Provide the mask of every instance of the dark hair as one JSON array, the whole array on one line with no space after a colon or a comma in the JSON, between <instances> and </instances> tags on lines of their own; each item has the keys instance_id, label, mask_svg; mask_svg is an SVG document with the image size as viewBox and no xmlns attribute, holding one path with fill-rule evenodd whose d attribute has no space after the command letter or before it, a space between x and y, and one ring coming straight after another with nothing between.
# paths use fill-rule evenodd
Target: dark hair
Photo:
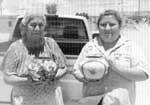
<instances>
[{"instance_id":1,"label":"dark hair","mask_svg":"<svg viewBox=\"0 0 150 105\"><path fill-rule=\"evenodd\" d=\"M111 15L115 17L118 22L120 27L121 27L123 22L121 17L119 13L120 12L118 12L115 10L105 10L104 13L100 14L97 22L97 27L99 27L99 24L102 19L104 16L108 16Z\"/></svg>"}]
</instances>

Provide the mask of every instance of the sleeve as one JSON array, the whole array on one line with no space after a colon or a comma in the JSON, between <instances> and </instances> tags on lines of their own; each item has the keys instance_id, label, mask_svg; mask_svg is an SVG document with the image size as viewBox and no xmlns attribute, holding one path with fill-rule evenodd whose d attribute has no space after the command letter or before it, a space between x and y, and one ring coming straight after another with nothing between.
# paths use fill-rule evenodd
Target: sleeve
<instances>
[{"instance_id":1,"label":"sleeve","mask_svg":"<svg viewBox=\"0 0 150 105\"><path fill-rule=\"evenodd\" d=\"M78 71L80 74L80 63L85 59L89 52L90 50L91 52L92 46L91 47L90 42L86 44L82 49L75 63L73 69L76 71L73 71L77 73Z\"/></svg>"},{"instance_id":2,"label":"sleeve","mask_svg":"<svg viewBox=\"0 0 150 105\"><path fill-rule=\"evenodd\" d=\"M18 60L17 56L15 52L15 48L12 46L10 46L5 55L3 59L1 68L4 74L11 75L17 75L17 70Z\"/></svg>"},{"instance_id":3,"label":"sleeve","mask_svg":"<svg viewBox=\"0 0 150 105\"><path fill-rule=\"evenodd\" d=\"M149 72L148 69L149 71L148 62L145 56L144 55L144 51L140 48L138 48L140 47L136 44L137 45L133 44L131 52L131 57L132 55L131 62L131 67L135 67L143 71L144 71L147 76L149 75Z\"/></svg>"},{"instance_id":4,"label":"sleeve","mask_svg":"<svg viewBox=\"0 0 150 105\"><path fill-rule=\"evenodd\" d=\"M129 41L131 42L126 43L126 45L125 45L120 49L122 57L121 55L119 58L119 60L117 59L117 55L115 58L118 63L124 67L131 68L133 68L129 70L133 70L137 71L135 70L143 71L147 76L147 78L149 73L148 65L146 57L145 58L143 50L138 46L140 45L136 44L134 44L136 43Z\"/></svg>"},{"instance_id":5,"label":"sleeve","mask_svg":"<svg viewBox=\"0 0 150 105\"><path fill-rule=\"evenodd\" d=\"M58 45L55 40L51 39L51 44L53 45L52 48L53 46L52 50L53 48L53 53L55 57L54 57L56 62L60 68L62 68L66 67L66 59L62 51ZM50 42L50 41L49 40L49 42Z\"/></svg>"}]
</instances>

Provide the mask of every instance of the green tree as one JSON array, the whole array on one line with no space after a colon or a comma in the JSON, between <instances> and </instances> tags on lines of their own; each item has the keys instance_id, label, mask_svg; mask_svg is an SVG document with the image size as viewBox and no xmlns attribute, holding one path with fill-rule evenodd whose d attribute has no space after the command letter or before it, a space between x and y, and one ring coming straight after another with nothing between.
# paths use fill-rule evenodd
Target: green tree
<instances>
[{"instance_id":1,"label":"green tree","mask_svg":"<svg viewBox=\"0 0 150 105\"><path fill-rule=\"evenodd\" d=\"M53 4L46 4L46 9L47 13L52 14L56 14L57 12L57 4L55 3L51 3Z\"/></svg>"}]
</instances>

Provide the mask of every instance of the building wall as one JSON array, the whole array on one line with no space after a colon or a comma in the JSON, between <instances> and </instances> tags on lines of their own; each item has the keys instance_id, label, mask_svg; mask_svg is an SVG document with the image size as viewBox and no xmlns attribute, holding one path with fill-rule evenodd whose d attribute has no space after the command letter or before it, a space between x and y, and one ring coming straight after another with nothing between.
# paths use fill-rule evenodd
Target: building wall
<instances>
[{"instance_id":1,"label":"building wall","mask_svg":"<svg viewBox=\"0 0 150 105\"><path fill-rule=\"evenodd\" d=\"M15 22L16 16L8 16L4 15L6 16L0 16L0 42L1 42L9 40L9 35L10 35L13 28Z\"/></svg>"},{"instance_id":2,"label":"building wall","mask_svg":"<svg viewBox=\"0 0 150 105\"><path fill-rule=\"evenodd\" d=\"M0 16L0 25L1 23L0 28L0 32L6 33L7 31L7 33L11 31L15 21L16 17L17 16L10 16L4 15L6 16Z\"/></svg>"}]
</instances>

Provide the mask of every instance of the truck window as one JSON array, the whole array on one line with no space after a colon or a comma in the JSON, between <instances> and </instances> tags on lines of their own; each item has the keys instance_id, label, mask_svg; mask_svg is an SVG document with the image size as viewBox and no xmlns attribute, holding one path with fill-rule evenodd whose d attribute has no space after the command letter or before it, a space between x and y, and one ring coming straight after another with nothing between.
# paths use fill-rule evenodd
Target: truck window
<instances>
[{"instance_id":1,"label":"truck window","mask_svg":"<svg viewBox=\"0 0 150 105\"><path fill-rule=\"evenodd\" d=\"M80 52L82 48L88 40L87 29L86 31L85 25L83 21L84 20L76 19L65 18L55 17L57 18L51 17L47 17L47 22L46 33L46 37L50 37L54 38L62 50L65 55L78 55Z\"/></svg>"}]
</instances>

